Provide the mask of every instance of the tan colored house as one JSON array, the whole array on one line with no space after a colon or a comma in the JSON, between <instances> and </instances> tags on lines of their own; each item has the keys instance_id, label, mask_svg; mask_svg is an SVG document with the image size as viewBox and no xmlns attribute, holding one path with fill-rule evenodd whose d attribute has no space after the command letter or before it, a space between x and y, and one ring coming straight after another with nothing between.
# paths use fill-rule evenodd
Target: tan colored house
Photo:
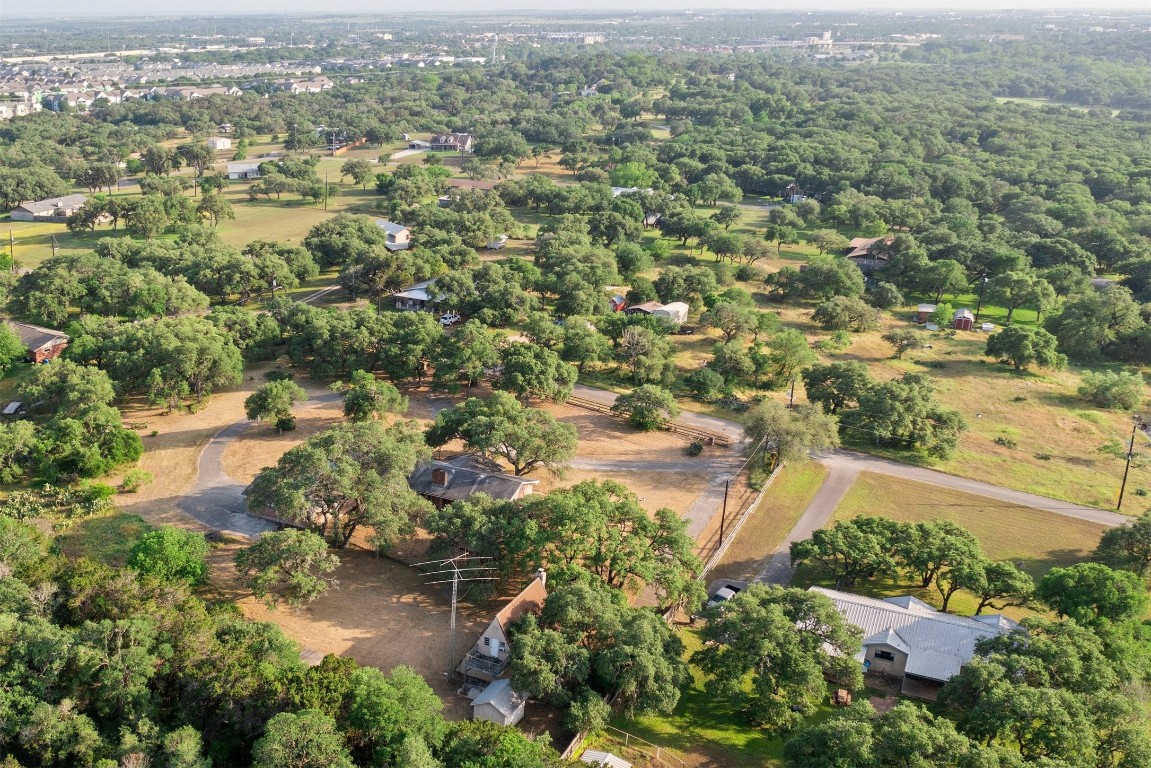
<instances>
[{"instance_id":1,"label":"tan colored house","mask_svg":"<svg viewBox=\"0 0 1151 768\"><path fill-rule=\"evenodd\" d=\"M54 221L65 224L67 218L84 206L87 201L86 197L80 193L66 196L37 201L25 202L11 210L11 219L15 221Z\"/></svg>"}]
</instances>

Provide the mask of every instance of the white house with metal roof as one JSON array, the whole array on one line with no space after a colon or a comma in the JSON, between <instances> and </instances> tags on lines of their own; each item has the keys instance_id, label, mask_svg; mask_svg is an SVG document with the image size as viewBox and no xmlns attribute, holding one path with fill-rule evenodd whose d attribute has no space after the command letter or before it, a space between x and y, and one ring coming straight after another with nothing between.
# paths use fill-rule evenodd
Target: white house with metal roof
<instances>
[{"instance_id":1,"label":"white house with metal roof","mask_svg":"<svg viewBox=\"0 0 1151 768\"><path fill-rule=\"evenodd\" d=\"M855 657L870 671L883 673L902 678L904 695L933 699L939 687L959 672L974 656L976 642L1021 630L1019 624L999 614L967 617L940 612L927 603L912 596L878 599L812 586L811 590L829 597L846 621L860 628L864 635L862 647Z\"/></svg>"},{"instance_id":2,"label":"white house with metal roof","mask_svg":"<svg viewBox=\"0 0 1151 768\"><path fill-rule=\"evenodd\" d=\"M383 218L375 220L376 225L385 231L386 237L385 248L391 251L405 250L409 247L411 234L409 229L403 225Z\"/></svg>"}]
</instances>

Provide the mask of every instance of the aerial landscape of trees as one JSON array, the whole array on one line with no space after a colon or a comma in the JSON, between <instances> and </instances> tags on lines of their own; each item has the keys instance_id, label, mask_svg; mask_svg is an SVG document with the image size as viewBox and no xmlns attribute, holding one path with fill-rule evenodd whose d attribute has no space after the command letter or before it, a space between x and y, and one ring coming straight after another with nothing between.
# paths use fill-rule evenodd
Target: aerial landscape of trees
<instances>
[{"instance_id":1,"label":"aerial landscape of trees","mask_svg":"<svg viewBox=\"0 0 1151 768\"><path fill-rule=\"evenodd\" d=\"M4 25L22 79L53 73L34 110L0 122L0 202L10 231L0 273L0 392L10 404L0 424L0 753L11 766L412 766L416 768L553 768L563 738L619 726L722 765L1127 768L1151 764L1146 707L1151 519L1144 411L1151 365L1151 77L1145 65L1146 19L1137 15L797 13L574 14L598 32L581 36L544 13L522 26L485 18L408 18L396 35L345 17L214 19L234 44L198 48L192 22L180 39L151 21ZM508 678L556 738L463 719L415 669L377 669L340 654L306 665L291 627L313 621L351 571L473 557L485 575L459 590L468 621L496 611L542 568L548 598L508 626ZM863 637L824 593L808 586L924 601L951 620L962 613L1021 629L981 641L934 701L872 703L857 656ZM1002 505L1016 542L959 503L904 504L898 483L863 512L832 504L816 530L784 538L825 481L813 457L842 449L1047 498L1087 539L1053 545L1017 505ZM526 488L513 498L418 493L409 479L435 459ZM77 102L74 82L95 83L86 54L115 48L106 61L144 78ZM84 192L85 204L67 216L23 222L18 206ZM168 94L155 73L205 64L197 96ZM756 584L777 555L791 585ZM460 152L430 150L446 133L474 142ZM839 688L857 695L851 707L827 706ZM318 78L306 88L263 66ZM68 342L41 359L41 334ZM717 601L718 573L737 590ZM373 575L372 590L399 589Z\"/></svg>"}]
</instances>

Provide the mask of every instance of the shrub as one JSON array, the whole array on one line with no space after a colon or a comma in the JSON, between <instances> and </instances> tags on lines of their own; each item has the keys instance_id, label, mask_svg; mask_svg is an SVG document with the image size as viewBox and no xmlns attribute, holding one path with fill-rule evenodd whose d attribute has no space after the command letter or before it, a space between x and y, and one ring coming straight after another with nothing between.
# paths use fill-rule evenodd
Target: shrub
<instances>
[{"instance_id":1,"label":"shrub","mask_svg":"<svg viewBox=\"0 0 1151 768\"><path fill-rule=\"evenodd\" d=\"M137 493L143 486L152 482L155 479L152 473L139 468L134 468L125 473L121 485L122 490L127 493Z\"/></svg>"},{"instance_id":2,"label":"shrub","mask_svg":"<svg viewBox=\"0 0 1151 768\"><path fill-rule=\"evenodd\" d=\"M703 445L698 441L693 441L685 449L686 456L695 457L701 455L703 451Z\"/></svg>"},{"instance_id":3,"label":"shrub","mask_svg":"<svg viewBox=\"0 0 1151 768\"><path fill-rule=\"evenodd\" d=\"M812 345L815 349L826 354L833 354L841 352L850 347L852 340L850 333L846 331L841 330L833 332L829 337L819 340Z\"/></svg>"},{"instance_id":4,"label":"shrub","mask_svg":"<svg viewBox=\"0 0 1151 768\"><path fill-rule=\"evenodd\" d=\"M701 368L688 375L685 379L685 383L689 390L700 400L706 402L711 402L720 398L724 391L724 380L720 374L709 368Z\"/></svg>"},{"instance_id":5,"label":"shrub","mask_svg":"<svg viewBox=\"0 0 1151 768\"><path fill-rule=\"evenodd\" d=\"M735 269L734 276L737 281L742 281L746 282L762 280L762 272L751 265L747 264L740 264Z\"/></svg>"},{"instance_id":6,"label":"shrub","mask_svg":"<svg viewBox=\"0 0 1151 768\"><path fill-rule=\"evenodd\" d=\"M206 583L208 571L206 559L209 553L209 547L202 534L167 526L144 534L131 548L127 562L129 567L143 574L151 575L168 582L185 582L194 586Z\"/></svg>"},{"instance_id":7,"label":"shrub","mask_svg":"<svg viewBox=\"0 0 1151 768\"><path fill-rule=\"evenodd\" d=\"M1052 455L1045 453L1038 453L1034 455L1037 460L1048 461L1052 459Z\"/></svg>"},{"instance_id":8,"label":"shrub","mask_svg":"<svg viewBox=\"0 0 1151 768\"><path fill-rule=\"evenodd\" d=\"M1078 391L1079 397L1099 407L1123 410L1132 410L1140 406L1145 397L1145 382L1141 374L1130 372L1089 372L1084 375Z\"/></svg>"},{"instance_id":9,"label":"shrub","mask_svg":"<svg viewBox=\"0 0 1151 768\"><path fill-rule=\"evenodd\" d=\"M1003 447L1010 449L1014 449L1018 447L1017 442L1012 438L1004 436L999 436L994 439L994 443Z\"/></svg>"}]
</instances>

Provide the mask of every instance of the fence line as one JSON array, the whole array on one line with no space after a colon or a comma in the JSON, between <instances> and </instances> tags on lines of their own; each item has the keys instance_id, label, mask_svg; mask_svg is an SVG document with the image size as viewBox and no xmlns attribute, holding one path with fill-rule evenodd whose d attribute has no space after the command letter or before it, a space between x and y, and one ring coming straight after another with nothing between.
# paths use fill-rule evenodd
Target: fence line
<instances>
[{"instance_id":1,"label":"fence line","mask_svg":"<svg viewBox=\"0 0 1151 768\"><path fill-rule=\"evenodd\" d=\"M725 434L702 429L671 420L664 426L663 430L711 445L726 447L730 446L730 438ZM576 396L571 396L564 402L569 405L596 412L619 417L617 413L613 412L610 405L593 400Z\"/></svg>"},{"instance_id":2,"label":"fence line","mask_svg":"<svg viewBox=\"0 0 1151 768\"><path fill-rule=\"evenodd\" d=\"M758 506L766 492L770 487L782 466L782 462L775 467L753 499L741 513L731 528L730 533L709 558L704 567L701 576L704 576L719 563L747 520Z\"/></svg>"}]
</instances>

